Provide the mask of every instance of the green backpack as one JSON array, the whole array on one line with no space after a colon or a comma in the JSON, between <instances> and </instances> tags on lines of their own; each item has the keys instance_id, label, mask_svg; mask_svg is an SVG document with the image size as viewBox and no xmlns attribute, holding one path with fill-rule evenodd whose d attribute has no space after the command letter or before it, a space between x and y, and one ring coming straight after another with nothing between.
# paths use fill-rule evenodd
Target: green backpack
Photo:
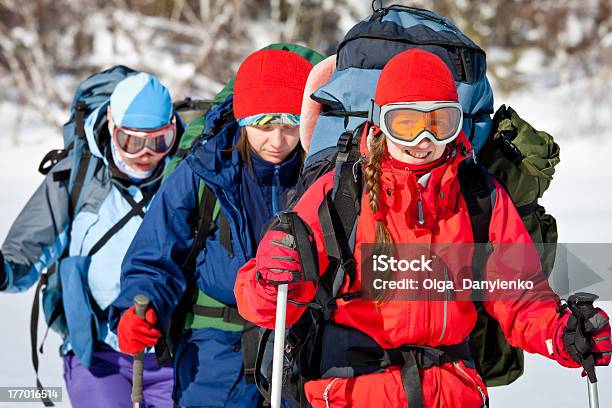
<instances>
[{"instance_id":1,"label":"green backpack","mask_svg":"<svg viewBox=\"0 0 612 408\"><path fill-rule=\"evenodd\" d=\"M483 166L503 184L513 201L530 235L540 254L543 272L548 277L552 271L555 255L555 244L558 238L556 220L537 202L548 188L555 172L555 167L560 161L558 145L550 134L535 129L518 115L512 108L502 105L494 115L492 132L477 158L478 162ZM498 386L510 384L523 374L524 366L523 351L510 345L507 341L497 321L482 309L479 311L477 323L471 335L472 345L485 343L486 347L472 347L475 360L479 363L480 371L486 374L485 378L487 386Z\"/></svg>"}]
</instances>

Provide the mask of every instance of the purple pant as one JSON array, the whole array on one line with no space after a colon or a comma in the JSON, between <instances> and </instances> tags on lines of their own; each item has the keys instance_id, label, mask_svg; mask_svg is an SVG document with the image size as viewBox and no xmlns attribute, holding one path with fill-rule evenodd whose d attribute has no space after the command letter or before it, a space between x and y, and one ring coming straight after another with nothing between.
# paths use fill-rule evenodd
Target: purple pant
<instances>
[{"instance_id":1,"label":"purple pant","mask_svg":"<svg viewBox=\"0 0 612 408\"><path fill-rule=\"evenodd\" d=\"M87 368L81 365L77 357L71 353L64 357L64 377L67 389L72 406L76 408L83 407L91 408L104 407L131 408L132 357L115 351L107 347L94 351L91 367ZM172 408L173 372L171 367L158 368L154 353L146 353L144 361L143 388L143 402L140 406L149 408L154 407Z\"/></svg>"}]
</instances>

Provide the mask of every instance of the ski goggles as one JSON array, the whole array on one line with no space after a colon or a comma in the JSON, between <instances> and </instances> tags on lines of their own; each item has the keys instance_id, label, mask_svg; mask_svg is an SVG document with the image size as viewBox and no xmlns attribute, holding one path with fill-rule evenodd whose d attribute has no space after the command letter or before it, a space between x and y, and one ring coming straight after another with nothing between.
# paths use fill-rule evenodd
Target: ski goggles
<instances>
[{"instance_id":1,"label":"ski goggles","mask_svg":"<svg viewBox=\"0 0 612 408\"><path fill-rule=\"evenodd\" d=\"M143 155L147 153L157 156L162 156L169 152L173 145L176 137L176 128L173 122L160 128L146 131L119 127L115 127L113 131L113 137L116 144L128 158L135 158Z\"/></svg>"},{"instance_id":2,"label":"ski goggles","mask_svg":"<svg viewBox=\"0 0 612 408\"><path fill-rule=\"evenodd\" d=\"M370 120L376 125L389 137L396 143L411 147L418 145L427 136L434 144L444 145L455 139L459 134L462 128L463 116L461 104L457 102L433 102L394 103L380 106L373 102L370 113Z\"/></svg>"},{"instance_id":3,"label":"ski goggles","mask_svg":"<svg viewBox=\"0 0 612 408\"><path fill-rule=\"evenodd\" d=\"M258 114L250 116L243 118L238 121L239 126L262 126L278 124L292 126L299 126L300 122L300 115L284 113L271 113L269 114Z\"/></svg>"}]
</instances>

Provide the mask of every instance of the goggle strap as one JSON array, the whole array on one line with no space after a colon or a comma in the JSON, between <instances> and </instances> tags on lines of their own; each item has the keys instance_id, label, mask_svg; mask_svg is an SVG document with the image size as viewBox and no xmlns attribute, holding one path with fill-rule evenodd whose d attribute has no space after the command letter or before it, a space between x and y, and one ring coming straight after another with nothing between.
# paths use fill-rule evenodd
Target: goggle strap
<instances>
[{"instance_id":1,"label":"goggle strap","mask_svg":"<svg viewBox=\"0 0 612 408\"><path fill-rule=\"evenodd\" d=\"M371 102L369 113L369 120L375 125L379 127L380 127L381 106L379 105L372 99Z\"/></svg>"}]
</instances>

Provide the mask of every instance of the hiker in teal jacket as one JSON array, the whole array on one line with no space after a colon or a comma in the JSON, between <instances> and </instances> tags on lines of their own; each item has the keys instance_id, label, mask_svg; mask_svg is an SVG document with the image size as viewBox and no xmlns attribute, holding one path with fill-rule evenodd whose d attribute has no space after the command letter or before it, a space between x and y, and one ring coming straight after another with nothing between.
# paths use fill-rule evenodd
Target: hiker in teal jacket
<instances>
[{"instance_id":1,"label":"hiker in teal jacket","mask_svg":"<svg viewBox=\"0 0 612 408\"><path fill-rule=\"evenodd\" d=\"M0 255L0 290L7 292L23 292L40 280L43 287L43 305L49 326L60 333L64 340L60 350L64 363L64 377L72 406L103 407L131 407L131 357L120 353L116 335L109 329L106 310L118 295L121 261L149 206L149 202L159 187L165 158L172 149L182 130L180 121L173 111L171 99L167 89L152 75L134 72L124 67L117 67L88 79L89 83L127 77L118 83L111 96L88 116L84 125L84 148L73 147L68 156L53 167L13 224L3 245ZM153 352L146 354L145 361L144 406L172 407L171 393L174 373L170 367L158 368ZM73 168L81 168L82 188L76 203L71 203L71 196L80 174Z\"/></svg>"}]
</instances>

